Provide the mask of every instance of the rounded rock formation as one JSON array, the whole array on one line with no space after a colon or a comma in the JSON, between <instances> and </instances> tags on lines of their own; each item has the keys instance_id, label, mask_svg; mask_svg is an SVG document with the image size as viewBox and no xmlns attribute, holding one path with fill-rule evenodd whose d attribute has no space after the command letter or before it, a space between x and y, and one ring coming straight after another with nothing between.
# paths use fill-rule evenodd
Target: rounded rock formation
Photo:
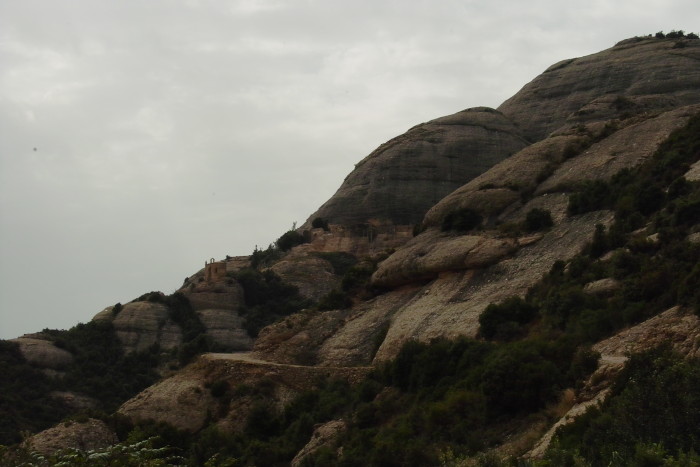
<instances>
[{"instance_id":1,"label":"rounded rock formation","mask_svg":"<svg viewBox=\"0 0 700 467\"><path fill-rule=\"evenodd\" d=\"M421 221L425 212L441 198L527 145L516 126L499 112L489 108L481 107L466 110L413 127L404 134L385 143L356 165L335 194L309 218L306 225L310 225L312 220L318 217L325 219L334 224L350 225L367 223L371 220L388 221L397 225L414 224Z\"/></svg>"}]
</instances>

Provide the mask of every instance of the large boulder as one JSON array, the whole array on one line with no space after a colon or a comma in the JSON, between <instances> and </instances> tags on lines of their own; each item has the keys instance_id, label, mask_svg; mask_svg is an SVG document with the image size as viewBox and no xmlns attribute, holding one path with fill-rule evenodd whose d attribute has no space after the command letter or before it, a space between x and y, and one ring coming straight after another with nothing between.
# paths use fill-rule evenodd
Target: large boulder
<instances>
[{"instance_id":1,"label":"large boulder","mask_svg":"<svg viewBox=\"0 0 700 467\"><path fill-rule=\"evenodd\" d=\"M564 60L553 65L497 108L518 125L529 140L541 140L565 124L571 125L598 120L608 120L625 114L667 109L700 102L700 40L641 38L635 38L620 42L612 48L584 57ZM683 43L683 47L678 46L679 41Z\"/></svg>"},{"instance_id":2,"label":"large boulder","mask_svg":"<svg viewBox=\"0 0 700 467\"><path fill-rule=\"evenodd\" d=\"M32 436L21 444L30 450L46 455L50 455L58 451L71 448L87 451L105 448L118 442L116 434L103 421L95 419L88 419L84 421L66 421Z\"/></svg>"},{"instance_id":3,"label":"large boulder","mask_svg":"<svg viewBox=\"0 0 700 467\"><path fill-rule=\"evenodd\" d=\"M148 349L155 344L166 350L175 348L182 343L182 332L177 324L170 319L167 307L163 304L146 301L126 303L113 319L113 323L116 333L122 344L126 353L143 351Z\"/></svg>"},{"instance_id":4,"label":"large boulder","mask_svg":"<svg viewBox=\"0 0 700 467\"><path fill-rule=\"evenodd\" d=\"M235 312L229 310L215 309L198 310L196 313L206 330L206 334L213 340L213 342L223 348L234 351L249 350L253 347L253 340L243 327L244 319Z\"/></svg>"},{"instance_id":5,"label":"large boulder","mask_svg":"<svg viewBox=\"0 0 700 467\"><path fill-rule=\"evenodd\" d=\"M499 112L489 108L481 107L466 110L413 127L404 134L385 143L356 165L335 194L316 212L310 216L306 226L317 217L326 219L332 223L348 225L367 223L372 220L388 221L398 225L414 224L420 221L427 210L444 196L527 145L519 130Z\"/></svg>"},{"instance_id":6,"label":"large boulder","mask_svg":"<svg viewBox=\"0 0 700 467\"><path fill-rule=\"evenodd\" d=\"M51 341L34 337L24 336L19 338L13 339L10 341L17 343L22 354L29 363L38 367L54 370L62 370L73 362L73 355L68 351L55 346Z\"/></svg>"}]
</instances>

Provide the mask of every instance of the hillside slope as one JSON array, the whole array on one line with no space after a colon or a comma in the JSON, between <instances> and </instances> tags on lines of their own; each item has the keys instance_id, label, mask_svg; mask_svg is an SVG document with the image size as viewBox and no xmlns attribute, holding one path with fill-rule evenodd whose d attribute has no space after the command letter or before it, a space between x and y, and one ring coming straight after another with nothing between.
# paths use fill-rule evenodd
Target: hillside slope
<instances>
[{"instance_id":1,"label":"hillside slope","mask_svg":"<svg viewBox=\"0 0 700 467\"><path fill-rule=\"evenodd\" d=\"M427 122L388 142L360 162L338 190L298 231L287 232L271 247L244 258L227 258L189 276L177 294L148 293L131 303L105 308L92 322L67 332L47 331L7 344L2 362L18 379L39 379L35 393L17 397L1 432L4 442L16 442L20 429L36 430L57 417L88 410L119 411L106 421L121 438L158 434L187 453L191 465L201 464L218 452L240 459L243 464L287 465L311 438L312 442L294 462L310 465L431 465L452 455L454 465L487 450L503 455L552 456L553 424L612 394L620 397L623 383L612 383L624 362L625 349L638 353L668 341L683 357L696 358L700 323L691 311L700 305L700 70L700 39L688 38L647 38L629 39L604 52L554 65L496 110L479 107ZM25 407L60 407L32 425L23 412ZM101 398L121 377L135 380L104 402ZM685 454L700 446L683 441L673 447ZM682 375L693 382L693 359ZM228 356L221 353L253 349L251 353ZM87 406L69 407L83 396ZM663 441L644 437L644 446Z\"/></svg>"}]
</instances>

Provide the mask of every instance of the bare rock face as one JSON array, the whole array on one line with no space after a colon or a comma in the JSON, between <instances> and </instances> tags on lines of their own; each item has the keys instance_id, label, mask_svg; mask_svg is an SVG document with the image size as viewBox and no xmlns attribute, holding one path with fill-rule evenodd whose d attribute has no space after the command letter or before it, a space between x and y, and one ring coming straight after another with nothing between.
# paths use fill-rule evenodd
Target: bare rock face
<instances>
[{"instance_id":1,"label":"bare rock face","mask_svg":"<svg viewBox=\"0 0 700 467\"><path fill-rule=\"evenodd\" d=\"M38 367L54 370L60 370L73 363L73 355L69 352L63 349L57 347L51 342L47 340L31 337L23 337L10 340L17 343L22 354L29 363Z\"/></svg>"},{"instance_id":2,"label":"bare rock face","mask_svg":"<svg viewBox=\"0 0 700 467\"><path fill-rule=\"evenodd\" d=\"M441 273L438 277L429 283L393 315L387 334L375 357L375 361L384 361L395 357L403 344L412 339L427 342L436 337L454 338L460 336L476 337L479 326L478 317L489 304L500 302L511 296L522 296L546 273L550 270L555 261L568 259L579 253L592 236L596 223L609 224L613 218L610 212L601 211L572 218L567 218L556 225L539 240L521 248L510 256L489 267Z\"/></svg>"},{"instance_id":3,"label":"bare rock face","mask_svg":"<svg viewBox=\"0 0 700 467\"><path fill-rule=\"evenodd\" d=\"M244 293L242 287L231 278L227 282L211 283L213 284L202 283L180 290L188 299L191 305L194 310L215 309L224 309L234 311L238 309L244 302Z\"/></svg>"},{"instance_id":4,"label":"bare rock face","mask_svg":"<svg viewBox=\"0 0 700 467\"><path fill-rule=\"evenodd\" d=\"M253 345L253 340L247 333L243 327L244 319L236 313L229 310L213 309L206 309L195 312L206 329L206 334L217 344L229 350L235 351L246 350L250 350Z\"/></svg>"},{"instance_id":5,"label":"bare rock face","mask_svg":"<svg viewBox=\"0 0 700 467\"><path fill-rule=\"evenodd\" d=\"M340 284L340 278L334 274L332 265L327 261L315 255L304 248L295 248L286 256L281 260L273 265L270 269L278 275L284 283L292 285L298 288L299 292L302 296L316 301L334 289L338 288Z\"/></svg>"},{"instance_id":6,"label":"bare rock face","mask_svg":"<svg viewBox=\"0 0 700 467\"><path fill-rule=\"evenodd\" d=\"M385 220L398 225L409 225L419 222L427 210L444 196L528 144L514 125L500 113L492 109L482 107L467 110L415 126L404 134L385 143L356 165L334 196L315 213L311 215L307 224L316 217L321 217L335 224L349 225L366 223L371 219Z\"/></svg>"},{"instance_id":7,"label":"bare rock face","mask_svg":"<svg viewBox=\"0 0 700 467\"><path fill-rule=\"evenodd\" d=\"M170 319L167 307L163 304L145 301L126 303L112 321L117 335L124 347L126 353L143 351L157 343L164 349L173 349L182 343L182 333L179 327Z\"/></svg>"},{"instance_id":8,"label":"bare rock face","mask_svg":"<svg viewBox=\"0 0 700 467\"><path fill-rule=\"evenodd\" d=\"M565 60L553 65L501 105L498 110L515 122L521 128L528 139L535 141L542 139L565 124L573 125L598 120L608 120L624 114L667 109L700 102L700 68L697 64L700 59L700 40L682 40L686 47L676 47L678 40L649 38L625 40L610 49L584 57Z\"/></svg>"},{"instance_id":9,"label":"bare rock face","mask_svg":"<svg viewBox=\"0 0 700 467\"><path fill-rule=\"evenodd\" d=\"M193 368L189 368L148 388L126 402L119 408L118 412L127 416L134 421L143 421L150 420L167 423L179 429L194 432L202 428L207 420L208 412L216 407L216 401L205 386L205 379Z\"/></svg>"},{"instance_id":10,"label":"bare rock face","mask_svg":"<svg viewBox=\"0 0 700 467\"><path fill-rule=\"evenodd\" d=\"M631 123L591 146L582 153L565 161L553 172L551 176L537 188L537 193L557 191L570 187L583 180L607 180L622 169L636 166L652 156L662 142L666 140L673 131L685 126L690 118L700 111L700 105L691 105L663 113L658 116Z\"/></svg>"},{"instance_id":11,"label":"bare rock face","mask_svg":"<svg viewBox=\"0 0 700 467\"><path fill-rule=\"evenodd\" d=\"M615 279L611 278L606 278L591 282L585 285L584 290L585 293L602 297L606 297L611 295L618 290L619 290L622 285L620 282Z\"/></svg>"},{"instance_id":12,"label":"bare rock face","mask_svg":"<svg viewBox=\"0 0 700 467\"><path fill-rule=\"evenodd\" d=\"M206 423L213 422L226 429L243 428L252 407L250 400L240 388L254 391L262 385L267 400L280 410L301 392L315 388L320 380L331 375L354 384L360 381L371 371L371 367L331 368L282 364L258 360L248 353L204 354L195 362L176 374L148 388L122 405L118 411L133 421L150 420L167 423L179 429L194 432L204 427ZM226 386L229 397L223 397L214 390L214 386Z\"/></svg>"},{"instance_id":13,"label":"bare rock face","mask_svg":"<svg viewBox=\"0 0 700 467\"><path fill-rule=\"evenodd\" d=\"M500 239L477 235L452 235L435 231L429 231L408 244L384 261L372 277L372 284L382 287L393 287L425 279L433 279L443 272L459 270L482 268L496 263L515 251L517 247L517 241L508 238Z\"/></svg>"},{"instance_id":14,"label":"bare rock face","mask_svg":"<svg viewBox=\"0 0 700 467\"><path fill-rule=\"evenodd\" d=\"M426 213L423 225L429 227L437 227L449 213L459 209L469 208L482 215L487 223L504 220L513 212L522 208L522 198L569 191L581 181L597 179L606 180L622 169L635 167L653 155L663 141L675 130L684 126L693 115L700 111L700 105L691 105L653 116L649 115L614 123L616 131L608 124L593 124L558 134L533 144L517 153L443 198Z\"/></svg>"},{"instance_id":15,"label":"bare rock face","mask_svg":"<svg viewBox=\"0 0 700 467\"><path fill-rule=\"evenodd\" d=\"M71 421L65 422L36 434L21 444L28 449L48 456L60 450L71 448L86 451L105 448L118 442L117 436L103 421L95 419L89 419L84 422Z\"/></svg>"}]
</instances>

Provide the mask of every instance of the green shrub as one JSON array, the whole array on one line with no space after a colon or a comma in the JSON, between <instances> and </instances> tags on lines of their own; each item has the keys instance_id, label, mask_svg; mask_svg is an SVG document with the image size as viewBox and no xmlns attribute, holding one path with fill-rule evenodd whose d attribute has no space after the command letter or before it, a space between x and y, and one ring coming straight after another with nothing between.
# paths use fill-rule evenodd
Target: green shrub
<instances>
[{"instance_id":1,"label":"green shrub","mask_svg":"<svg viewBox=\"0 0 700 467\"><path fill-rule=\"evenodd\" d=\"M697 389L700 385L700 363L697 359L686 360L676 354L666 345L633 356L615 381L611 394L599 408L593 408L573 423L562 428L557 434L558 448L571 452L577 452L593 465L662 465L651 463L643 464L638 462L670 457L666 453L680 453L679 458L687 457L687 453L700 452L700 393ZM663 465L696 465L691 463Z\"/></svg>"},{"instance_id":2,"label":"green shrub","mask_svg":"<svg viewBox=\"0 0 700 467\"><path fill-rule=\"evenodd\" d=\"M276 240L275 245L282 251L287 251L296 246L302 244L306 242L306 240L302 234L293 230L291 230L284 233L281 237Z\"/></svg>"},{"instance_id":3,"label":"green shrub","mask_svg":"<svg viewBox=\"0 0 700 467\"><path fill-rule=\"evenodd\" d=\"M325 231L329 231L329 225L328 220L320 217L318 217L312 220L312 227L315 228L321 228Z\"/></svg>"},{"instance_id":4,"label":"green shrub","mask_svg":"<svg viewBox=\"0 0 700 467\"><path fill-rule=\"evenodd\" d=\"M279 276L269 269L261 272L251 268L246 268L236 272L234 276L244 290L244 298L245 306L239 309L240 314L246 319L245 328L252 337L256 337L260 329L283 317L297 312L310 305L310 302L299 295L297 287L284 283Z\"/></svg>"},{"instance_id":5,"label":"green shrub","mask_svg":"<svg viewBox=\"0 0 700 467\"><path fill-rule=\"evenodd\" d=\"M347 273L350 268L357 264L358 260L354 255L344 252L314 252L313 254L329 262L333 268L334 274L341 276Z\"/></svg>"},{"instance_id":6,"label":"green shrub","mask_svg":"<svg viewBox=\"0 0 700 467\"><path fill-rule=\"evenodd\" d=\"M466 232L479 226L483 220L482 216L474 210L469 208L461 208L447 214L443 220L441 226L441 231L449 231Z\"/></svg>"},{"instance_id":7,"label":"green shrub","mask_svg":"<svg viewBox=\"0 0 700 467\"><path fill-rule=\"evenodd\" d=\"M534 208L527 212L524 224L525 230L532 232L540 231L548 228L552 226L553 222L550 211L538 208Z\"/></svg>"},{"instance_id":8,"label":"green shrub","mask_svg":"<svg viewBox=\"0 0 700 467\"><path fill-rule=\"evenodd\" d=\"M519 297L510 297L500 304L490 304L479 317L479 321L480 327L479 331L480 335L487 339L494 339L508 341L523 336L525 332L522 326L533 320L537 316L538 309Z\"/></svg>"},{"instance_id":9,"label":"green shrub","mask_svg":"<svg viewBox=\"0 0 700 467\"><path fill-rule=\"evenodd\" d=\"M317 308L321 311L346 309L351 307L353 303L351 299L346 292L334 289L321 298L318 303Z\"/></svg>"}]
</instances>

